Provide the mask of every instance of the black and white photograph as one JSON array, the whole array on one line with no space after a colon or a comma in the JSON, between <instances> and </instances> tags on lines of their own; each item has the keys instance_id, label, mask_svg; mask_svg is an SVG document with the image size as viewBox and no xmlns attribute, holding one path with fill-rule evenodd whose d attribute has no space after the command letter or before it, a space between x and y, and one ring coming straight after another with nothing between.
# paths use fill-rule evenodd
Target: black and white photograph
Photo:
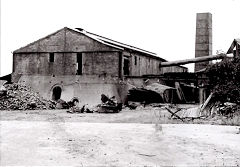
<instances>
[{"instance_id":1,"label":"black and white photograph","mask_svg":"<svg viewBox=\"0 0 240 167\"><path fill-rule=\"evenodd\" d=\"M199 166L240 166L240 21L240 0L0 0L0 166L46 166L115 167Z\"/></svg>"}]
</instances>

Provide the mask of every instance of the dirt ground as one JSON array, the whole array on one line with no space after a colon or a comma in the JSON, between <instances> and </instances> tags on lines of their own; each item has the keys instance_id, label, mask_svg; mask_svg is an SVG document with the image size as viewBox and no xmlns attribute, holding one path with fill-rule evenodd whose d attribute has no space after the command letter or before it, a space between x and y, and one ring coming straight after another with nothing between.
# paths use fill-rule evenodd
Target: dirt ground
<instances>
[{"instance_id":1,"label":"dirt ground","mask_svg":"<svg viewBox=\"0 0 240 167\"><path fill-rule=\"evenodd\" d=\"M68 114L65 110L25 111L1 111L0 132L0 165L24 165L28 166L43 165L48 166L52 165L57 166L61 165L82 166L148 166L165 165L170 166L174 165L195 166L235 166L240 165L240 140L239 127L235 126L189 124L183 124L179 121L168 119L169 114L163 111L160 117L157 110L150 110L146 108L141 110L128 110L115 114L100 114L96 113L88 114ZM162 126L156 123L161 116Z\"/></svg>"}]
</instances>

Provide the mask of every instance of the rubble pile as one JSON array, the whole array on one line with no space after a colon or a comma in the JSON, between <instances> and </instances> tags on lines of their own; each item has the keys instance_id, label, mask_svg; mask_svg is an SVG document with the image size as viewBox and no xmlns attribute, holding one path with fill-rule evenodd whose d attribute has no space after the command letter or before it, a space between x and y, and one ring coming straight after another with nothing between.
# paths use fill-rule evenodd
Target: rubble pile
<instances>
[{"instance_id":1,"label":"rubble pile","mask_svg":"<svg viewBox=\"0 0 240 167\"><path fill-rule=\"evenodd\" d=\"M101 94L101 101L102 103L95 106L89 107L89 104L79 105L79 99L75 97L70 101L68 102L66 102L62 100L58 101L57 107L58 109L58 105L62 110L64 107L64 105L61 104L67 104L66 106L68 106L70 110L67 111L67 113L92 113L96 112L101 113L117 113L121 111L123 106L122 107L122 103L118 103L114 95L110 99L107 95Z\"/></svg>"},{"instance_id":2,"label":"rubble pile","mask_svg":"<svg viewBox=\"0 0 240 167\"><path fill-rule=\"evenodd\" d=\"M215 113L222 115L227 116L232 116L236 114L238 114L238 113L240 110L240 106L235 103L225 102L226 103L221 103L216 105L212 107L211 112L211 114L212 112L213 114L215 109Z\"/></svg>"},{"instance_id":3,"label":"rubble pile","mask_svg":"<svg viewBox=\"0 0 240 167\"><path fill-rule=\"evenodd\" d=\"M14 83L12 84L5 84L4 87L6 88L7 92L5 95L1 95L0 98L0 110L27 110L32 109L36 110L40 109L53 109L56 107L55 106L54 102L47 100L43 99L39 94L35 92L28 86L22 84Z\"/></svg>"},{"instance_id":4,"label":"rubble pile","mask_svg":"<svg viewBox=\"0 0 240 167\"><path fill-rule=\"evenodd\" d=\"M117 100L115 98L115 96L114 96L110 98L107 96L103 94L101 94L101 99L102 103L99 107L97 111L97 112L102 113L117 113L121 111L122 109L122 103L117 103Z\"/></svg>"}]
</instances>

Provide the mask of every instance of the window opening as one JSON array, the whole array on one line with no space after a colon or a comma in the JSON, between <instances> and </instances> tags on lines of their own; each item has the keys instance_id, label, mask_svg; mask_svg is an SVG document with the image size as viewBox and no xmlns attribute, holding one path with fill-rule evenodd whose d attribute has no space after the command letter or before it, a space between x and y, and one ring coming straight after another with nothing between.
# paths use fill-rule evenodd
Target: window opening
<instances>
[{"instance_id":1,"label":"window opening","mask_svg":"<svg viewBox=\"0 0 240 167\"><path fill-rule=\"evenodd\" d=\"M124 66L123 67L124 75L129 75L129 60L125 58L124 59Z\"/></svg>"},{"instance_id":2,"label":"window opening","mask_svg":"<svg viewBox=\"0 0 240 167\"><path fill-rule=\"evenodd\" d=\"M54 62L54 53L49 53L49 62Z\"/></svg>"},{"instance_id":3,"label":"window opening","mask_svg":"<svg viewBox=\"0 0 240 167\"><path fill-rule=\"evenodd\" d=\"M82 75L82 53L77 53L77 75Z\"/></svg>"}]
</instances>

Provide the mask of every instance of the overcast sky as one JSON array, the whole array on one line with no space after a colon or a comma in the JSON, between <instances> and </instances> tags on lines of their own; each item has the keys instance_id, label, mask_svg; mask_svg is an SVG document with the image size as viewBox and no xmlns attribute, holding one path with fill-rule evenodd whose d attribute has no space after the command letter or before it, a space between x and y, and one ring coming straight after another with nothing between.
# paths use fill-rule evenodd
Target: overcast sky
<instances>
[{"instance_id":1,"label":"overcast sky","mask_svg":"<svg viewBox=\"0 0 240 167\"><path fill-rule=\"evenodd\" d=\"M168 60L177 60L181 59L194 58L195 41L196 13L208 12L212 13L213 25L213 55L218 50L227 51L234 38L240 38L240 24L239 20L240 14L240 0L1 0L1 75L12 73L12 52L17 49L56 31L64 27L74 28L79 27L91 32L150 51L157 53L158 56ZM194 65L188 65L191 72Z\"/></svg>"}]
</instances>

